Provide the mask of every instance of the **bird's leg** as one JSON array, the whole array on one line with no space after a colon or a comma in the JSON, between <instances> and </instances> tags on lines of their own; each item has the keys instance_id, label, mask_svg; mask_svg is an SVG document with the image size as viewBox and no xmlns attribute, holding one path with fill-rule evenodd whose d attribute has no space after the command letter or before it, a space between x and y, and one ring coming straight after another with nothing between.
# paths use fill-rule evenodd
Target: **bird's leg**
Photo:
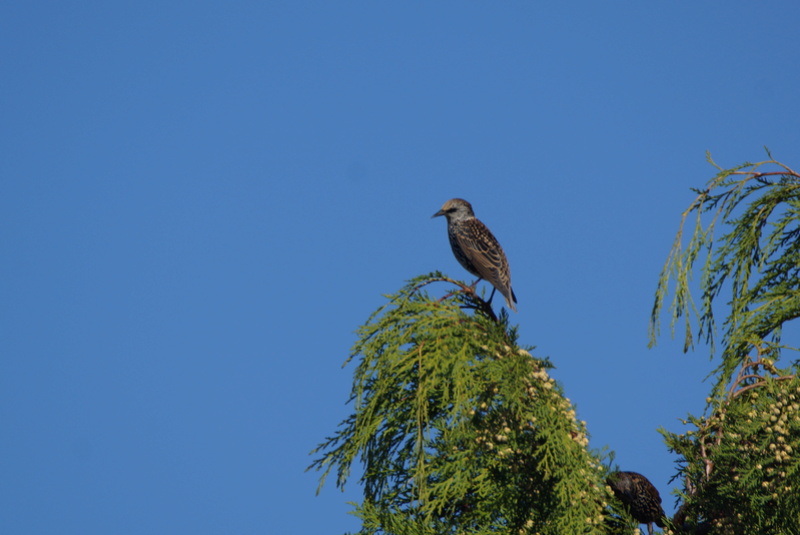
<instances>
[{"instance_id":1,"label":"bird's leg","mask_svg":"<svg viewBox=\"0 0 800 535\"><path fill-rule=\"evenodd\" d=\"M496 290L497 289L493 287L492 293L491 293L489 298L487 302L487 304L491 305L492 300Z\"/></svg>"},{"instance_id":2,"label":"bird's leg","mask_svg":"<svg viewBox=\"0 0 800 535\"><path fill-rule=\"evenodd\" d=\"M484 278L480 277L474 281L470 286L470 287L473 291L474 292L478 283Z\"/></svg>"},{"instance_id":3,"label":"bird's leg","mask_svg":"<svg viewBox=\"0 0 800 535\"><path fill-rule=\"evenodd\" d=\"M648 529L648 533L649 535L653 535L653 523L651 522L647 524Z\"/></svg>"}]
</instances>

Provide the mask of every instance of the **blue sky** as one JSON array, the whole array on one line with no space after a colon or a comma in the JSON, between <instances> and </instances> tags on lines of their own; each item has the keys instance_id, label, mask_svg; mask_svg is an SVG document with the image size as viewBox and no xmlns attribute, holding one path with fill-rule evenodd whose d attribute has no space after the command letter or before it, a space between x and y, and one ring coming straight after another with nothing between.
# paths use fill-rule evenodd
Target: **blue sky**
<instances>
[{"instance_id":1,"label":"blue sky","mask_svg":"<svg viewBox=\"0 0 800 535\"><path fill-rule=\"evenodd\" d=\"M507 251L518 301L521 342L552 358L558 378L590 429L593 447L611 447L621 468L644 473L658 486L668 510L674 463L655 428L681 429L677 419L702 409L709 384L701 381L713 366L704 349L687 355L665 335L655 350L647 350L647 327L656 281L692 192L714 174L704 151L726 166L764 159L764 145L786 164L798 166L800 50L794 43L800 8L796 2L286 2L16 2L0 7L0 278L0 532L18 534L339 533L359 527L345 502L360 497L355 478L341 494L331 483L316 497L317 474L305 473L310 451L344 419L353 366L342 369L358 326L410 277L436 270L470 280L449 251L444 221L429 218L451 196L467 198Z\"/></svg>"}]
</instances>

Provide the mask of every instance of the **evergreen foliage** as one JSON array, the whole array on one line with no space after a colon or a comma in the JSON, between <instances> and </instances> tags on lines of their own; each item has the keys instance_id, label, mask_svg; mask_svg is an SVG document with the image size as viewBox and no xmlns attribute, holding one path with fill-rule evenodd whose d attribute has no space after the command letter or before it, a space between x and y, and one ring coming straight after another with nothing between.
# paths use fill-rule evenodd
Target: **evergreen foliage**
<instances>
[{"instance_id":1,"label":"evergreen foliage","mask_svg":"<svg viewBox=\"0 0 800 535\"><path fill-rule=\"evenodd\" d=\"M364 499L353 512L362 520L361 534L538 533L552 535L611 532L606 509L610 496L604 481L606 470L597 456L589 451L585 423L577 420L574 407L548 373L549 361L533 357L527 348L518 346L516 330L509 326L506 312L496 318L490 307L465 284L435 273L412 280L360 328L350 359L358 359L351 396L354 412L314 453L320 455L311 466L322 472L320 484L335 470L337 487L345 485L354 462L363 464ZM433 282L455 285L456 289L438 300L425 291ZM632 533L628 524L613 532Z\"/></svg>"},{"instance_id":2,"label":"evergreen foliage","mask_svg":"<svg viewBox=\"0 0 800 535\"><path fill-rule=\"evenodd\" d=\"M672 522L688 532L732 534L800 534L800 384L796 350L781 343L786 324L800 316L800 174L774 160L723 169L709 160L719 171L683 214L680 229L659 280L651 321L651 344L658 333L658 318L672 281L674 297L670 307L671 327L679 319L684 318L686 351L694 345L693 322L697 322L697 339L709 342L713 359L716 347L715 307L725 306L720 362L714 373L706 414L700 417L689 416L685 423L693 428L680 435L661 430L669 448L680 456L679 478L683 481L682 498L684 502ZM700 264L699 307L693 298L691 278L696 264ZM694 230L684 249L683 232L689 214L695 214ZM716 244L714 234L720 226L724 233Z\"/></svg>"}]
</instances>

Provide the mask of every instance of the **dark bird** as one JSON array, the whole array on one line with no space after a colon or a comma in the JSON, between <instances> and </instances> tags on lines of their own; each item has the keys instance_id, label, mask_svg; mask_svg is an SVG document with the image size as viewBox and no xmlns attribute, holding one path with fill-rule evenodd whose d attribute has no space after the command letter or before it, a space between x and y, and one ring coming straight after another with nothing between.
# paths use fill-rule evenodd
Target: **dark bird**
<instances>
[{"instance_id":1,"label":"dark bird","mask_svg":"<svg viewBox=\"0 0 800 535\"><path fill-rule=\"evenodd\" d=\"M636 472L623 471L610 474L607 479L607 483L635 520L648 526L648 534L653 535L653 523L660 527L665 527L663 519L665 515L661 504L662 500L658 491L647 478Z\"/></svg>"},{"instance_id":2,"label":"dark bird","mask_svg":"<svg viewBox=\"0 0 800 535\"><path fill-rule=\"evenodd\" d=\"M490 304L496 289L504 296L508 307L516 312L516 297L511 287L510 272L508 262L504 252L497 240L487 227L475 217L471 204L465 200L458 198L448 200L432 217L445 216L448 224L448 235L452 250L459 263L471 274L478 277L473 286L483 279L492 284L494 288L489 299Z\"/></svg>"}]
</instances>

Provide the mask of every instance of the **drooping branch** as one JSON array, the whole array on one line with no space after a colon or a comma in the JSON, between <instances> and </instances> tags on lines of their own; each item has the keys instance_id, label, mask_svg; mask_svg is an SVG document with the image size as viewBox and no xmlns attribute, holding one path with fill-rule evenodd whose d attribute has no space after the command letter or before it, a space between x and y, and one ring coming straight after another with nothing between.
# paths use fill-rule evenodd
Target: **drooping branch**
<instances>
[{"instance_id":1,"label":"drooping branch","mask_svg":"<svg viewBox=\"0 0 800 535\"><path fill-rule=\"evenodd\" d=\"M715 308L723 295L730 308L724 323L722 361L718 369L717 391L729 382L739 365L746 360L749 346L755 342L777 341L783 324L800 316L800 175L789 167L772 159L754 164L746 163L731 169L721 169L709 157L709 161L719 171L682 214L677 235L660 275L650 321L650 346L654 345L659 333L659 317L670 290L674 297L669 307L671 330L674 336L676 320L683 318L685 331L684 350L692 348L695 340L694 323L697 327L696 339L708 342L713 357L716 346ZM700 300L693 295L692 275L697 263L701 261ZM696 216L692 235L684 245L686 227L691 213ZM724 224L725 233L715 241L715 233L720 224ZM766 166L780 167L777 171L766 170Z\"/></svg>"}]
</instances>

